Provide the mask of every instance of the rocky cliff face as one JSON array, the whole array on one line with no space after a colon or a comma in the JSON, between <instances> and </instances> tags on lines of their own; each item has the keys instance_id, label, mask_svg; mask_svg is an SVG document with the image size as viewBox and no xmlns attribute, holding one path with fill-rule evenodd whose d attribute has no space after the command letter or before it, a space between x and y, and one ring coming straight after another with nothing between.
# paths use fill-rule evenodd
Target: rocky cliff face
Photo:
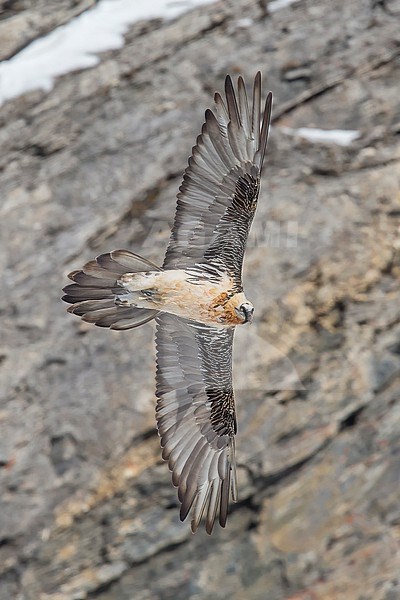
<instances>
[{"instance_id":1,"label":"rocky cliff face","mask_svg":"<svg viewBox=\"0 0 400 600\"><path fill-rule=\"evenodd\" d=\"M272 13L265 2L239 0L202 7L169 24L156 21L132 26L123 49L104 54L98 67L62 77L50 93L33 92L1 106L0 205L1 248L0 345L1 409L0 470L0 599L53 600L136 600L233 599L242 600L394 600L399 597L400 349L400 143L400 52L399 7L397 2L304 0ZM151 324L126 334L94 329L67 315L59 298L68 272L99 253L122 246L162 262L182 172L214 89L221 89L226 72L252 77L261 68L266 89L274 91L274 122L257 215L246 258L245 285L258 313L253 327L239 330L234 351L239 422L238 447L240 502L232 507L226 530L191 535L188 525L179 523L176 497L166 465L162 463L154 422L154 350ZM308 141L287 132L304 127L359 130L361 136L349 146ZM53 8L51 27L92 3L64 1ZM3 2L3 28L32 8L23 2ZM8 49L20 47L10 35Z\"/></svg>"}]
</instances>

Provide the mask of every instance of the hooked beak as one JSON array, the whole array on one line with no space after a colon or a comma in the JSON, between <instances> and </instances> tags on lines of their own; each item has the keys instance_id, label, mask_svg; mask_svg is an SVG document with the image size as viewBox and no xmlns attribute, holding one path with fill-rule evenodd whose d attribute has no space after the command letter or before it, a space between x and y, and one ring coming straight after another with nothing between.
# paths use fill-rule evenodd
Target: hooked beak
<instances>
[{"instance_id":1,"label":"hooked beak","mask_svg":"<svg viewBox=\"0 0 400 600\"><path fill-rule=\"evenodd\" d=\"M254 309L255 308L250 308L252 309L244 309L245 319L245 323L250 323L253 321Z\"/></svg>"}]
</instances>

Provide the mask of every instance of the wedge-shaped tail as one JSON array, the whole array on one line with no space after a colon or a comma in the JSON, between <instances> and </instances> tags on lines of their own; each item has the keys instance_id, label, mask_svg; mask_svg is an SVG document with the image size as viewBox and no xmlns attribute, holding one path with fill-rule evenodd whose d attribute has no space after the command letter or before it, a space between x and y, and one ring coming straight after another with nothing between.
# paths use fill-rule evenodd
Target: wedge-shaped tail
<instances>
[{"instance_id":1,"label":"wedge-shaped tail","mask_svg":"<svg viewBox=\"0 0 400 600\"><path fill-rule=\"evenodd\" d=\"M157 310L136 307L129 303L129 292L117 282L126 273L137 273L145 271L160 271L159 267L143 258L126 250L115 250L109 253L100 255L95 259L85 264L81 270L71 272L68 277L74 282L64 288L65 294L62 299L66 302L73 305L67 311L79 316L85 321L101 327L106 327L116 330L124 330L136 327L149 321L159 314ZM127 297L125 302L123 296Z\"/></svg>"}]
</instances>

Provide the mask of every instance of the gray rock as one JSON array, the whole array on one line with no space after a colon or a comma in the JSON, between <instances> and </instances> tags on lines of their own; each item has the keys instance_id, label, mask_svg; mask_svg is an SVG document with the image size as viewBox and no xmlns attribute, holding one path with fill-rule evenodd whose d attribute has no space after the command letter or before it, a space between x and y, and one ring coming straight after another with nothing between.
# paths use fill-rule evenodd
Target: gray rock
<instances>
[{"instance_id":1,"label":"gray rock","mask_svg":"<svg viewBox=\"0 0 400 600\"><path fill-rule=\"evenodd\" d=\"M62 0L54 1L36 0L33 7L31 0L1 0L0 5L0 14L2 18L0 22L0 37L1 41L0 54L0 60L8 59L35 39L44 35L56 27L66 23L72 18L79 15L85 10L95 5L96 0Z\"/></svg>"},{"instance_id":2,"label":"gray rock","mask_svg":"<svg viewBox=\"0 0 400 600\"><path fill-rule=\"evenodd\" d=\"M161 600L199 599L392 600L398 591L399 361L399 301L398 166L400 150L396 126L400 121L398 97L398 20L389 9L363 2L299 2L269 15L257 0L239 0L205 6L172 22L131 27L123 49L105 54L97 67L61 77L51 93L33 92L0 107L0 186L1 284L0 313L1 443L0 466L0 599L70 600L79 598ZM69 317L59 299L68 272L94 256L112 248L125 247L162 262L182 173L213 91L221 88L225 72L241 72L250 80L258 68L264 72L265 87L274 91L274 124L256 220L247 253L244 274L247 293L255 304L257 317L253 328L238 332L234 351L239 427L237 443L240 499L232 508L226 529L192 535L187 524L179 523L177 500L166 464L162 464L154 419L154 344L151 324L125 334L93 329ZM91 3L7 3L0 28L36 15L23 43L68 19ZM349 147L312 143L287 135L281 126L359 129L362 136ZM14 28L14 41L2 49L5 57L22 43ZM252 26L236 26L245 14Z\"/></svg>"}]
</instances>

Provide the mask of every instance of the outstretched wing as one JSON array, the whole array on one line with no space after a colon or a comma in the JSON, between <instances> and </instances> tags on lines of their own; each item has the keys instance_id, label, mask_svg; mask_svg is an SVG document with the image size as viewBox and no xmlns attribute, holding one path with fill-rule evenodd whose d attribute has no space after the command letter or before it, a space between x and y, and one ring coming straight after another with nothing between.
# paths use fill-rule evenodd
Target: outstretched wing
<instances>
[{"instance_id":1,"label":"outstretched wing","mask_svg":"<svg viewBox=\"0 0 400 600\"><path fill-rule=\"evenodd\" d=\"M244 252L248 234L256 207L260 183L260 178L267 142L271 114L272 94L268 93L263 114L261 111L261 75L258 71L254 81L252 106L250 110L243 78L239 77L236 93L229 75L225 81L226 104L219 94L215 94L215 113L208 109L205 114L205 123L194 147L179 192L174 225L164 261L164 268L184 268L198 262L213 262L217 256L231 274L240 278Z\"/></svg>"},{"instance_id":2,"label":"outstretched wing","mask_svg":"<svg viewBox=\"0 0 400 600\"><path fill-rule=\"evenodd\" d=\"M230 493L235 501L237 499L234 448L236 423L232 383L232 356L233 328L218 328L179 318L164 312L156 316L157 328L156 340L157 350L157 401L156 416L164 457L172 472L172 483L178 487L178 496L181 503L180 517L183 521L192 509L192 532L196 530L204 513L206 521L206 532L211 533L218 512L219 522L224 528L226 522Z\"/></svg>"}]
</instances>

